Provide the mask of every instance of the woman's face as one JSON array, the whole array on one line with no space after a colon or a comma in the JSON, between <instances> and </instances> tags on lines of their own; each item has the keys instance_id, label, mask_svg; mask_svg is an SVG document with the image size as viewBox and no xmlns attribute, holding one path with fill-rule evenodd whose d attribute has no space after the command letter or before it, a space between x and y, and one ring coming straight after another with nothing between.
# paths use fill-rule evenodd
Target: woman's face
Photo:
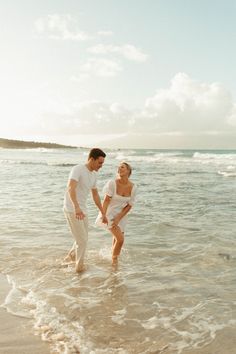
<instances>
[{"instance_id":1,"label":"woman's face","mask_svg":"<svg viewBox=\"0 0 236 354\"><path fill-rule=\"evenodd\" d=\"M125 165L127 164L121 163L119 167L118 168L118 173L120 177L126 176L129 177L130 172L127 166Z\"/></svg>"}]
</instances>

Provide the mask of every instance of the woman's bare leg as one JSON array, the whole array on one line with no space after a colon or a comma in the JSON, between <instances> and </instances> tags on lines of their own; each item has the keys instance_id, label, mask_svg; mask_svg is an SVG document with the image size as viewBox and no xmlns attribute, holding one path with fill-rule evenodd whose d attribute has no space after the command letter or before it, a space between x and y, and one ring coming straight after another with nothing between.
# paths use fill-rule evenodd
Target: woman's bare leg
<instances>
[{"instance_id":1,"label":"woman's bare leg","mask_svg":"<svg viewBox=\"0 0 236 354\"><path fill-rule=\"evenodd\" d=\"M123 234L118 226L116 226L110 229L110 230L113 236L112 254L112 264L117 264L118 260L118 256L120 255L121 249L123 245L124 241L124 234Z\"/></svg>"},{"instance_id":2,"label":"woman's bare leg","mask_svg":"<svg viewBox=\"0 0 236 354\"><path fill-rule=\"evenodd\" d=\"M112 253L114 248L116 240L114 236L113 235L112 246Z\"/></svg>"}]
</instances>

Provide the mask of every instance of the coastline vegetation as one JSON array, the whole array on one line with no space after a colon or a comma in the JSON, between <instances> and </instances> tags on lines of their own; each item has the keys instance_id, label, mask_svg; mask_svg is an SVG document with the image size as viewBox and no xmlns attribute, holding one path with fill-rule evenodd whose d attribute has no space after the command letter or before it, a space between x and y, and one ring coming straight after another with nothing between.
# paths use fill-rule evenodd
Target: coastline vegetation
<instances>
[{"instance_id":1,"label":"coastline vegetation","mask_svg":"<svg viewBox=\"0 0 236 354\"><path fill-rule=\"evenodd\" d=\"M20 149L29 148L45 148L49 149L51 148L55 149L60 148L78 148L74 146L69 146L60 144L52 143L38 142L30 141L16 140L0 138L0 147L3 148L15 149L20 148Z\"/></svg>"}]
</instances>

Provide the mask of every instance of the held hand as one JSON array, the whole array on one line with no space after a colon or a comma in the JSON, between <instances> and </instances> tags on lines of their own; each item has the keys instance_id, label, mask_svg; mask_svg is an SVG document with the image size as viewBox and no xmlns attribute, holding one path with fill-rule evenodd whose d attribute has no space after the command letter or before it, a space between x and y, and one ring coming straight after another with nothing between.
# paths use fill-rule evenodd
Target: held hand
<instances>
[{"instance_id":1,"label":"held hand","mask_svg":"<svg viewBox=\"0 0 236 354\"><path fill-rule=\"evenodd\" d=\"M102 215L101 220L102 218L102 223L107 224L108 224L108 220L106 216L107 215Z\"/></svg>"},{"instance_id":2,"label":"held hand","mask_svg":"<svg viewBox=\"0 0 236 354\"><path fill-rule=\"evenodd\" d=\"M75 215L77 219L82 220L85 218L85 214L83 212L80 208L76 208L75 211Z\"/></svg>"}]
</instances>

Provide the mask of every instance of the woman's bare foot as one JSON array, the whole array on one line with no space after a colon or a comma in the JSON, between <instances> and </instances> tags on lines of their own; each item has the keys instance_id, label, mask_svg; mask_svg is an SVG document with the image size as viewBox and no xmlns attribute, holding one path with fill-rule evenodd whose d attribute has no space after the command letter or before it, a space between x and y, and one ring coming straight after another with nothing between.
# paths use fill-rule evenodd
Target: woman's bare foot
<instances>
[{"instance_id":1,"label":"woman's bare foot","mask_svg":"<svg viewBox=\"0 0 236 354\"><path fill-rule=\"evenodd\" d=\"M63 261L64 263L68 263L75 262L75 252L73 251L71 252L69 252L66 257L65 257Z\"/></svg>"},{"instance_id":2,"label":"woman's bare foot","mask_svg":"<svg viewBox=\"0 0 236 354\"><path fill-rule=\"evenodd\" d=\"M115 266L118 264L118 256L112 256L112 265Z\"/></svg>"}]
</instances>

